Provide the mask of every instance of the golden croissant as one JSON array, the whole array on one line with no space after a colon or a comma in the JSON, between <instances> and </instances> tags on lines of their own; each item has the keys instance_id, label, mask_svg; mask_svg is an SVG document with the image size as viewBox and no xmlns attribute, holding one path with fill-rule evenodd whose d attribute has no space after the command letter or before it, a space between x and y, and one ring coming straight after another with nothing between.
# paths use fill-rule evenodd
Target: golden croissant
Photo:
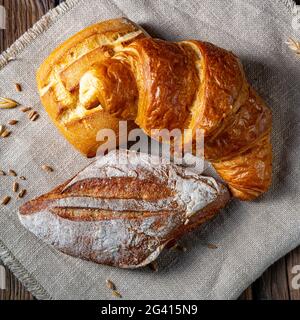
<instances>
[{"instance_id":1,"label":"golden croissant","mask_svg":"<svg viewBox=\"0 0 300 320\"><path fill-rule=\"evenodd\" d=\"M172 42L152 38L141 28L129 20L123 18L103 22L89 27L72 37L55 50L43 63L37 73L38 88L44 107L58 128L74 147L87 156L94 156L99 145L96 139L97 132L103 128L109 128L118 133L119 120L129 120L129 129L137 125L150 135L151 129L191 129L193 141L195 129L202 129L205 137L204 148L205 158L211 162L218 173L228 184L233 195L243 200L252 200L267 190L271 182L272 164L272 150L270 141L271 127L271 111L248 83L239 59L232 53L207 42L193 40Z\"/></svg>"}]
</instances>

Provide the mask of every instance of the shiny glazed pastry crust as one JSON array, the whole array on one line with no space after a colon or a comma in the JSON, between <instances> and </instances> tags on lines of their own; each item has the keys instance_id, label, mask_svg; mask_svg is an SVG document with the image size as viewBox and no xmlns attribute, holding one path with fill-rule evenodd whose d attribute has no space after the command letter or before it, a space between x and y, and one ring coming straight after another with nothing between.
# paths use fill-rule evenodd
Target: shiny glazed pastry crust
<instances>
[{"instance_id":1,"label":"shiny glazed pastry crust","mask_svg":"<svg viewBox=\"0 0 300 320\"><path fill-rule=\"evenodd\" d=\"M69 39L52 52L39 68L37 74L37 80L38 88L42 103L50 117L54 123L69 142L81 152L89 157L94 157L99 144L96 140L97 132L103 128L111 128L118 134L119 119L113 116L102 107L95 99L96 92L93 89L98 83L96 79L88 72L95 63L100 63L106 60L132 41L146 36L144 31L129 20L122 18L108 21L93 25L81 31ZM128 123L128 129L136 127L133 120Z\"/></svg>"},{"instance_id":2,"label":"shiny glazed pastry crust","mask_svg":"<svg viewBox=\"0 0 300 320\"><path fill-rule=\"evenodd\" d=\"M110 128L117 132L118 120L129 120L133 126L134 122L150 136L152 129L192 129L192 134L186 138L195 141L196 129L202 129L205 137L205 158L211 162L219 174L228 184L233 195L243 200L252 200L267 190L271 182L272 162L272 152L270 140L271 124L271 112L264 102L248 84L240 61L234 54L207 42L192 40L175 43L151 38L141 29L127 19L118 19L108 21L89 27L68 40L51 54L39 69L37 77L39 90L43 104L54 122L70 142L83 153L89 156L93 156L98 145L95 138L99 128Z\"/></svg>"}]
</instances>

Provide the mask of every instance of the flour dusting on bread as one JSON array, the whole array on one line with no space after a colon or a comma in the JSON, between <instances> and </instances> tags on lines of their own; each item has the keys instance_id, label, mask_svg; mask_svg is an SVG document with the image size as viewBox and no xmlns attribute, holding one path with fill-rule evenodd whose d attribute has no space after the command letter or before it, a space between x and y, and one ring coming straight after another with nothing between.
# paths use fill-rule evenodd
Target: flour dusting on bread
<instances>
[{"instance_id":1,"label":"flour dusting on bread","mask_svg":"<svg viewBox=\"0 0 300 320\"><path fill-rule=\"evenodd\" d=\"M229 201L229 194L226 187L211 178L195 174L188 174L186 169L166 162L157 157L125 150L118 150L98 159L78 174L71 180L48 193L23 205L20 209L20 219L25 227L47 243L70 255L97 262L127 268L136 268L147 264L156 259L167 243L172 240L177 238L213 216Z\"/></svg>"}]
</instances>

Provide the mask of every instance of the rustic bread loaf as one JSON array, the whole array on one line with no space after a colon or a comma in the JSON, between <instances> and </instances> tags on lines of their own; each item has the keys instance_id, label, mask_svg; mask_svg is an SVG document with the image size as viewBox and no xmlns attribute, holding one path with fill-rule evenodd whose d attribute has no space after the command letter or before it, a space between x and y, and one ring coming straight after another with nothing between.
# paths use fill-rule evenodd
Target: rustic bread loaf
<instances>
[{"instance_id":1,"label":"rustic bread loaf","mask_svg":"<svg viewBox=\"0 0 300 320\"><path fill-rule=\"evenodd\" d=\"M146 265L155 259L170 241L179 237L214 216L229 201L229 192L225 186L217 182L212 178L191 173L186 169L162 160L157 165L158 157L129 151L121 150L112 152L105 156L98 159L73 178L47 194L26 203L20 209L20 219L24 226L38 237L65 253L99 263L128 268L134 268Z\"/></svg>"},{"instance_id":2,"label":"rustic bread loaf","mask_svg":"<svg viewBox=\"0 0 300 320\"><path fill-rule=\"evenodd\" d=\"M94 88L98 82L93 75L93 65L108 59L114 54L133 41L147 36L146 32L140 27L131 21L125 18L113 19L90 26L81 31L63 43L50 54L37 71L37 83L40 96L45 109L54 123L67 140L88 157L95 156L97 149L101 143L96 138L98 131L103 128L109 128L113 130L118 134L120 119L103 109L97 98L97 93ZM128 130L136 127L133 120L128 122ZM127 81L128 75L119 78L120 83ZM112 70L107 71L109 75L114 69L112 66Z\"/></svg>"},{"instance_id":3,"label":"rustic bread loaf","mask_svg":"<svg viewBox=\"0 0 300 320\"><path fill-rule=\"evenodd\" d=\"M184 136L185 143L196 143L197 131L201 131L204 136L204 155L228 185L233 195L243 200L252 200L268 190L272 179L272 148L270 139L271 135L272 119L271 111L250 85L247 80L240 60L231 52L207 42L192 40L173 42L151 38L143 29L127 19L122 18L107 21L88 27L65 42L48 57L38 70L37 77L39 91L43 105L56 125L65 136L76 148L89 157L94 156L101 142L96 139L99 129L112 129L118 136L119 120L127 120L129 130L137 125L148 135L160 141L153 131L179 129Z\"/></svg>"}]
</instances>

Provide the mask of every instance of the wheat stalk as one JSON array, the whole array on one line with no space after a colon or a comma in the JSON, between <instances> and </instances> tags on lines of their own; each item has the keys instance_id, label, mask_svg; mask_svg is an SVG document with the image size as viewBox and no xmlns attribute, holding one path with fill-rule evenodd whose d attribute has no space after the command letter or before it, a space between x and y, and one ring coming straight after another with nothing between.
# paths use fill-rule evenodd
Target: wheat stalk
<instances>
[{"instance_id":1,"label":"wheat stalk","mask_svg":"<svg viewBox=\"0 0 300 320\"><path fill-rule=\"evenodd\" d=\"M296 54L300 56L300 42L295 40L291 38L290 37L286 43L290 49L296 53Z\"/></svg>"}]
</instances>

